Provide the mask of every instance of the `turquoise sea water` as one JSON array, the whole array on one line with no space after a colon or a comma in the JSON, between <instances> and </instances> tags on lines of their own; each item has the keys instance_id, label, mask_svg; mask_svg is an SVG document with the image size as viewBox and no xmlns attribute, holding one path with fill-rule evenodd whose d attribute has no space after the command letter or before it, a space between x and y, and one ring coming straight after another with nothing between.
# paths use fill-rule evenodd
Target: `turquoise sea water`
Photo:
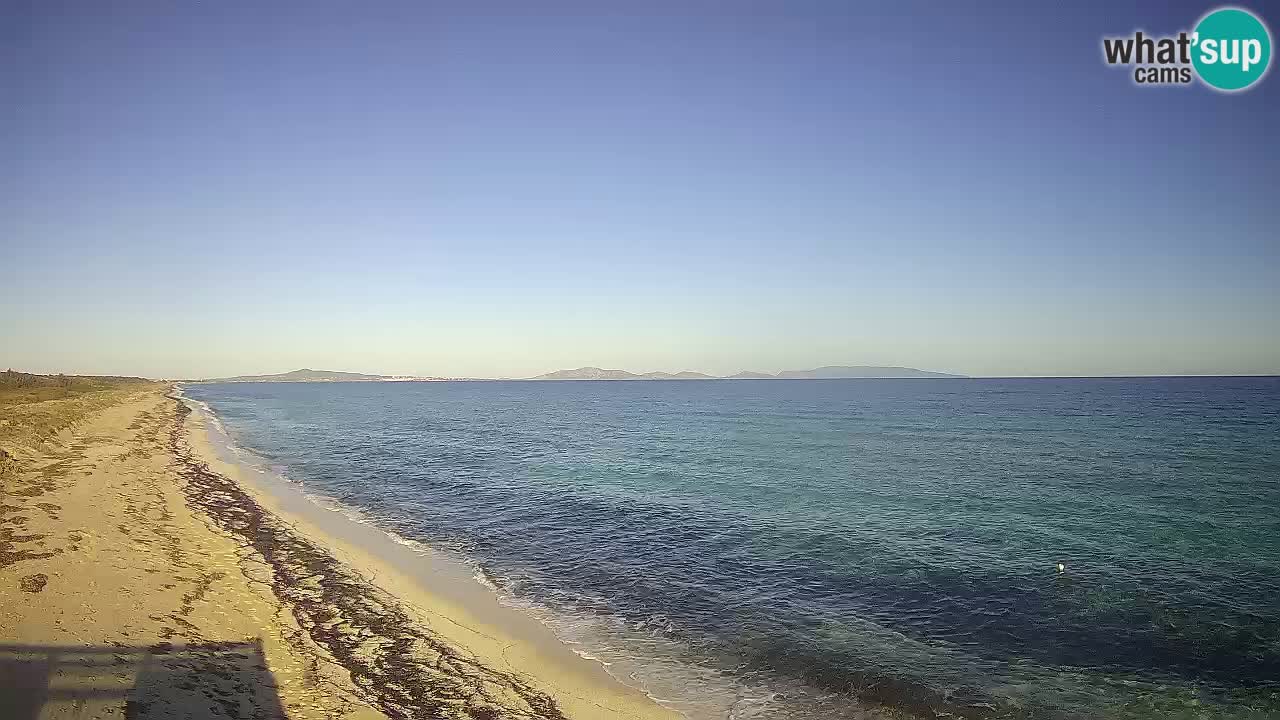
<instances>
[{"instance_id":1,"label":"turquoise sea water","mask_svg":"<svg viewBox=\"0 0 1280 720\"><path fill-rule=\"evenodd\" d=\"M580 650L611 663L610 670L697 718L846 718L891 715L980 718L1280 718L1280 379L1276 378L390 383L191 385L185 394L210 405L238 443L307 488L364 512L390 531L455 553L474 563L507 600L537 614Z\"/></svg>"}]
</instances>

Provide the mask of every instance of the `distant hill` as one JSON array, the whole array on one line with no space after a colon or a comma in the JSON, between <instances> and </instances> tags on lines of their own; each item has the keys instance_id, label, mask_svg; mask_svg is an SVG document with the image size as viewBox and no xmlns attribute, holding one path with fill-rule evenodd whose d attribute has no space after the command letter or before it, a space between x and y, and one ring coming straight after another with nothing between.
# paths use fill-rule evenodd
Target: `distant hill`
<instances>
[{"instance_id":1,"label":"distant hill","mask_svg":"<svg viewBox=\"0 0 1280 720\"><path fill-rule=\"evenodd\" d=\"M912 368L873 366L825 366L820 368L805 370L783 371L775 375L761 372L745 371L726 377L720 377L689 371L676 373L652 372L638 374L623 370L586 367L556 371L530 378L534 380L647 380L742 379L830 379L853 378L957 378L966 376L927 371Z\"/></svg>"},{"instance_id":2,"label":"distant hill","mask_svg":"<svg viewBox=\"0 0 1280 720\"><path fill-rule=\"evenodd\" d=\"M775 376L781 379L832 379L855 378L958 378L966 376L937 372L927 371L911 368L884 366L826 366L810 370L782 371Z\"/></svg>"},{"instance_id":3,"label":"distant hill","mask_svg":"<svg viewBox=\"0 0 1280 720\"><path fill-rule=\"evenodd\" d=\"M684 371L677 373L651 372L639 376L645 379L675 379L679 380L694 379L719 379L714 376L692 371Z\"/></svg>"},{"instance_id":4,"label":"distant hill","mask_svg":"<svg viewBox=\"0 0 1280 720\"><path fill-rule=\"evenodd\" d=\"M197 382L342 382L381 381L394 379L390 376L374 375L348 372L301 369L283 373L264 375L252 375L202 380Z\"/></svg>"},{"instance_id":5,"label":"distant hill","mask_svg":"<svg viewBox=\"0 0 1280 720\"><path fill-rule=\"evenodd\" d=\"M719 379L714 376L692 371L685 371L677 373L657 372L650 372L639 374L623 370L605 369L594 367L584 367L573 369L560 370L529 378L535 380L694 380Z\"/></svg>"},{"instance_id":6,"label":"distant hill","mask_svg":"<svg viewBox=\"0 0 1280 720\"><path fill-rule=\"evenodd\" d=\"M529 378L535 380L638 380L647 378L640 375L621 370L611 370L594 367L581 367L583 368L560 370Z\"/></svg>"}]
</instances>

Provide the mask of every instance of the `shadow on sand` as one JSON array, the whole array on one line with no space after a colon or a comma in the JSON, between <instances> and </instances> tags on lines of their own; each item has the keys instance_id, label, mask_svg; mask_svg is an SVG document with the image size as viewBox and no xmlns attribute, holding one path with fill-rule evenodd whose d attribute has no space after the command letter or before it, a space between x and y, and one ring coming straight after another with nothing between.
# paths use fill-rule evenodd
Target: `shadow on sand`
<instances>
[{"instance_id":1,"label":"shadow on sand","mask_svg":"<svg viewBox=\"0 0 1280 720\"><path fill-rule=\"evenodd\" d=\"M227 642L180 645L162 643L151 646L49 646L0 644L0 719L35 720L44 710L46 715L76 717L110 707L123 708L125 718L213 717L226 718L284 718L275 682L266 665L260 640L249 642Z\"/></svg>"}]
</instances>

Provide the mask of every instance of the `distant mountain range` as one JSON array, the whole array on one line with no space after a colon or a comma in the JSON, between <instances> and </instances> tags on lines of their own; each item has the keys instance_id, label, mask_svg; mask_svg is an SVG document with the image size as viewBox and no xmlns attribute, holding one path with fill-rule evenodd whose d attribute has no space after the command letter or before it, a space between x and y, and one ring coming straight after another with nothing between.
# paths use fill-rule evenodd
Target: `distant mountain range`
<instances>
[{"instance_id":1,"label":"distant mountain range","mask_svg":"<svg viewBox=\"0 0 1280 720\"><path fill-rule=\"evenodd\" d=\"M761 372L745 371L726 377L719 377L696 372L687 371L676 373L653 372L636 374L628 371L587 367L555 371L531 378L533 380L673 380L696 379L825 379L860 378L961 378L967 376L900 367L872 366L825 366L808 370L793 370L770 374Z\"/></svg>"},{"instance_id":2,"label":"distant mountain range","mask_svg":"<svg viewBox=\"0 0 1280 720\"><path fill-rule=\"evenodd\" d=\"M891 366L825 366L809 370L782 371L775 376L780 379L830 379L853 378L962 378L967 376L962 375Z\"/></svg>"},{"instance_id":3,"label":"distant mountain range","mask_svg":"<svg viewBox=\"0 0 1280 720\"><path fill-rule=\"evenodd\" d=\"M530 378L532 380L723 380L754 379L828 379L851 378L956 378L964 376L899 367L861 366L826 366L815 369L784 371L774 374L746 371L723 377L691 371L673 373L661 372L633 373L628 371L586 367L556 371ZM335 382L384 382L433 381L476 378L457 378L375 375L350 372L301 369L282 373L262 375L249 375L188 381L199 383L257 382L304 383Z\"/></svg>"},{"instance_id":4,"label":"distant mountain range","mask_svg":"<svg viewBox=\"0 0 1280 720\"><path fill-rule=\"evenodd\" d=\"M698 372L686 371L678 373L653 372L638 374L622 370L612 370L593 367L581 367L583 368L560 370L529 378L533 380L661 380L684 379L717 379L712 376Z\"/></svg>"},{"instance_id":5,"label":"distant mountain range","mask_svg":"<svg viewBox=\"0 0 1280 720\"><path fill-rule=\"evenodd\" d=\"M443 378L426 377L373 375L349 372L300 369L294 371L264 375L250 375L200 380L193 382L291 382L295 383L310 382L355 382L422 381L439 380Z\"/></svg>"}]
</instances>

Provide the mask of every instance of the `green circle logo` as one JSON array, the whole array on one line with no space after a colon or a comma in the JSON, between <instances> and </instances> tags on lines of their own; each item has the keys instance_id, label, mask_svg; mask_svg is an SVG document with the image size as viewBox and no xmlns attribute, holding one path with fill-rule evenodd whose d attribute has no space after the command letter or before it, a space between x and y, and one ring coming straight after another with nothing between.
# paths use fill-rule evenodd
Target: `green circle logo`
<instances>
[{"instance_id":1,"label":"green circle logo","mask_svg":"<svg viewBox=\"0 0 1280 720\"><path fill-rule=\"evenodd\" d=\"M1261 20L1248 11L1237 8L1221 8L1206 15L1195 28L1193 38L1193 64L1200 78L1208 85L1218 90L1230 92L1246 89L1261 79L1268 69L1271 57L1271 38L1268 30Z\"/></svg>"}]
</instances>

